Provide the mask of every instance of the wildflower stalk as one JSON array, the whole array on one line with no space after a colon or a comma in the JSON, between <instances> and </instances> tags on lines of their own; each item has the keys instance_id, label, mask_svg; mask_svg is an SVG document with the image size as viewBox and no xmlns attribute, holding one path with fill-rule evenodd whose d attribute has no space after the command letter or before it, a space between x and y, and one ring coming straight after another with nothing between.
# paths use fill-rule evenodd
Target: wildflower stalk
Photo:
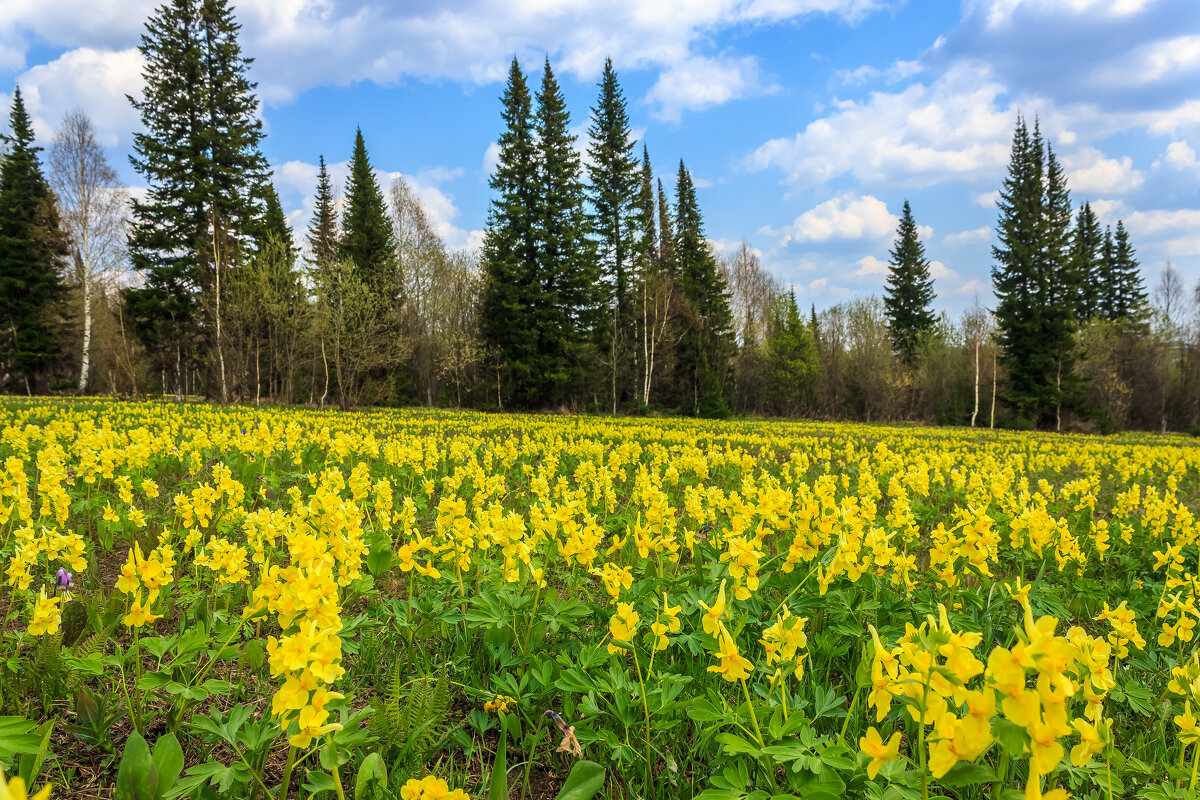
<instances>
[{"instance_id":1,"label":"wildflower stalk","mask_svg":"<svg viewBox=\"0 0 1200 800\"><path fill-rule=\"evenodd\" d=\"M1198 773L1198 768L1200 768L1200 744L1195 744L1193 752L1191 774L1188 792L1189 796L1194 796Z\"/></svg>"},{"instance_id":2,"label":"wildflower stalk","mask_svg":"<svg viewBox=\"0 0 1200 800\"><path fill-rule=\"evenodd\" d=\"M292 771L295 763L297 749L294 745L289 745L289 750L282 781L279 788L279 792L277 800L287 800Z\"/></svg>"},{"instance_id":3,"label":"wildflower stalk","mask_svg":"<svg viewBox=\"0 0 1200 800\"><path fill-rule=\"evenodd\" d=\"M645 719L645 745L646 781L648 793L653 794L653 779L651 763L651 719L646 698L646 688L635 648L629 648L633 654ZM652 666L653 654L645 678L649 678L649 670Z\"/></svg>"},{"instance_id":4,"label":"wildflower stalk","mask_svg":"<svg viewBox=\"0 0 1200 800\"><path fill-rule=\"evenodd\" d=\"M748 688L746 680L743 677L740 681L753 724L756 738L760 749L765 748L765 741L762 734L754 707ZM761 759L761 751L759 757L759 761L773 790L778 788L772 771L768 763L764 763Z\"/></svg>"}]
</instances>

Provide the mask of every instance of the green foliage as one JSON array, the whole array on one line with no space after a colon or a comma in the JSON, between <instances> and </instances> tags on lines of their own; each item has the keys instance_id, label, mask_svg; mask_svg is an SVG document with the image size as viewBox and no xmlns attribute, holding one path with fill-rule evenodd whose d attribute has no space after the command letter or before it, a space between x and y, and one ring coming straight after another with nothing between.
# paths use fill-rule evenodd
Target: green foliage
<instances>
[{"instance_id":1,"label":"green foliage","mask_svg":"<svg viewBox=\"0 0 1200 800\"><path fill-rule=\"evenodd\" d=\"M1031 136L1022 117L1018 118L1007 176L1002 187L997 235L1000 244L993 247L993 286L999 300L995 313L1007 377L1006 399L1016 415L1040 422L1053 416L1057 425L1063 409L1078 406L1078 385L1074 378L1075 338L1074 317L1080 301L1077 269L1068 261L1068 229L1070 222L1070 204L1064 174L1051 148L1045 146L1037 124Z\"/></svg>"},{"instance_id":2,"label":"green foliage","mask_svg":"<svg viewBox=\"0 0 1200 800\"><path fill-rule=\"evenodd\" d=\"M26 111L22 94L18 86L13 93L10 115L10 133L0 138L8 146L0 165L0 372L21 376L21 391L46 391L52 367L62 360L64 341L64 321L61 309L66 290L60 271L61 260L67 253L66 241L61 231L56 202L42 172L30 117Z\"/></svg>"},{"instance_id":3,"label":"green foliage","mask_svg":"<svg viewBox=\"0 0 1200 800\"><path fill-rule=\"evenodd\" d=\"M404 680L403 662L398 660L394 663L386 691L374 699L370 727L372 735L378 743L380 753L395 758L388 763L411 765L421 764L432 750L443 742L447 734L445 727L450 700L448 668L444 665L434 674L408 682Z\"/></svg>"},{"instance_id":4,"label":"green foliage","mask_svg":"<svg viewBox=\"0 0 1200 800\"><path fill-rule=\"evenodd\" d=\"M800 317L794 291L777 296L773 300L767 335L767 388L772 410L780 415L792 415L798 412L819 368L819 359L814 339L807 323Z\"/></svg>"},{"instance_id":5,"label":"green foliage","mask_svg":"<svg viewBox=\"0 0 1200 800\"><path fill-rule=\"evenodd\" d=\"M518 61L513 58L502 99L505 128L498 139L499 152L496 169L489 179L489 186L495 194L490 207L483 247L483 288L480 304L481 326L484 338L494 350L495 371L503 385L496 387L498 393L517 397L519 402L530 402L526 386L532 378L532 363L537 351L537 332L531 317L532 293L537 287L537 210L540 196L534 135L531 94Z\"/></svg>"},{"instance_id":6,"label":"green foliage","mask_svg":"<svg viewBox=\"0 0 1200 800\"><path fill-rule=\"evenodd\" d=\"M586 760L580 760L573 765L562 787L556 796L556 800L589 800L597 794L604 787L605 773L604 768L594 762Z\"/></svg>"},{"instance_id":7,"label":"green foliage","mask_svg":"<svg viewBox=\"0 0 1200 800\"><path fill-rule=\"evenodd\" d=\"M681 159L677 175L675 215L675 271L684 306L684 328L677 355L675 395L680 406L686 413L708 417L721 417L729 415L732 385L732 359L736 352L727 284L708 245L691 175Z\"/></svg>"},{"instance_id":8,"label":"green foliage","mask_svg":"<svg viewBox=\"0 0 1200 800\"><path fill-rule=\"evenodd\" d=\"M128 737L117 775L114 796L115 800L159 800L167 795L176 783L184 765L183 751L175 736L169 733L159 738L151 751L144 738L135 731Z\"/></svg>"},{"instance_id":9,"label":"green foliage","mask_svg":"<svg viewBox=\"0 0 1200 800\"><path fill-rule=\"evenodd\" d=\"M930 306L935 296L930 269L909 202L905 200L894 246L891 252L884 299L893 346L905 364L913 365L922 341L932 333L936 318Z\"/></svg>"},{"instance_id":10,"label":"green foliage","mask_svg":"<svg viewBox=\"0 0 1200 800\"><path fill-rule=\"evenodd\" d=\"M365 147L361 129L356 129L342 222L342 236L339 246L340 257L352 264L359 278L373 295L391 300L400 286L397 271L396 244L383 193L377 181Z\"/></svg>"},{"instance_id":11,"label":"green foliage","mask_svg":"<svg viewBox=\"0 0 1200 800\"><path fill-rule=\"evenodd\" d=\"M175 392L182 392L183 371L194 365L193 359L207 360L219 304L221 273L247 247L261 211L259 204L268 169L259 147L263 133L254 84L248 77L250 60L243 56L237 38L240 27L227 0L167 0L147 22L139 49L145 62L142 95L130 100L140 115L144 130L135 134L131 164L149 187L145 199L134 200L129 251L134 267L145 272L145 286L125 291L125 304L139 338L160 371L172 374Z\"/></svg>"}]
</instances>

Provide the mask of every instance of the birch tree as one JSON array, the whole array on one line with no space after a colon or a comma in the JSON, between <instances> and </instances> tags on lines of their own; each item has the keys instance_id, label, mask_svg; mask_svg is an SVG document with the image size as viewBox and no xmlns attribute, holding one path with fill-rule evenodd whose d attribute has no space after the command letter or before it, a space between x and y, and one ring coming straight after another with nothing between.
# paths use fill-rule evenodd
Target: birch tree
<instances>
[{"instance_id":1,"label":"birch tree","mask_svg":"<svg viewBox=\"0 0 1200 800\"><path fill-rule=\"evenodd\" d=\"M82 310L81 350L78 389L81 393L87 391L90 374L94 312L98 296L119 280L125 265L125 246L128 194L121 185L100 144L90 118L81 111L72 111L65 116L54 138L49 155L51 185L58 197L61 223L69 239L68 274L79 288Z\"/></svg>"}]
</instances>

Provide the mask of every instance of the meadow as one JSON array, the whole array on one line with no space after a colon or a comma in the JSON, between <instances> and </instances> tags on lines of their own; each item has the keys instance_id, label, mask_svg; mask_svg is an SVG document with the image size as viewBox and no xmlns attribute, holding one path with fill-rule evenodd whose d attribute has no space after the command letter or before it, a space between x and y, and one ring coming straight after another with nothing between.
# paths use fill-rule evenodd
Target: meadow
<instances>
[{"instance_id":1,"label":"meadow","mask_svg":"<svg viewBox=\"0 0 1200 800\"><path fill-rule=\"evenodd\" d=\"M0 405L0 609L0 796L155 798L680 798L1040 798L1196 798L1200 748L1200 650L1196 642L1200 447L1193 438L1136 435L1106 437L760 420L709 421L388 410L358 412L30 398Z\"/></svg>"}]
</instances>

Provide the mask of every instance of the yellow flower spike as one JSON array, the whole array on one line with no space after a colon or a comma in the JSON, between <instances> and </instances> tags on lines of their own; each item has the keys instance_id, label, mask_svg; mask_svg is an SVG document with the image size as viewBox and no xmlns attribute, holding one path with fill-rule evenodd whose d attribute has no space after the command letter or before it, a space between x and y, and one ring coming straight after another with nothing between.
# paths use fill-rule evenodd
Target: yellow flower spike
<instances>
[{"instance_id":1,"label":"yellow flower spike","mask_svg":"<svg viewBox=\"0 0 1200 800\"><path fill-rule=\"evenodd\" d=\"M0 768L0 800L48 800L52 787L48 784L33 796L27 795L25 781L20 777L13 777L7 780L3 768Z\"/></svg>"},{"instance_id":2,"label":"yellow flower spike","mask_svg":"<svg viewBox=\"0 0 1200 800\"><path fill-rule=\"evenodd\" d=\"M754 668L750 661L739 655L736 644L731 636L725 628L723 624L719 624L718 636L719 646L716 656L721 663L707 667L707 671L717 673L726 681L733 682L744 679Z\"/></svg>"},{"instance_id":3,"label":"yellow flower spike","mask_svg":"<svg viewBox=\"0 0 1200 800\"><path fill-rule=\"evenodd\" d=\"M126 626L136 628L140 628L161 618L163 616L151 613L150 608L151 601L147 601L146 605L142 604L140 595L136 595L133 599L129 613L124 617L123 621Z\"/></svg>"},{"instance_id":4,"label":"yellow flower spike","mask_svg":"<svg viewBox=\"0 0 1200 800\"><path fill-rule=\"evenodd\" d=\"M858 742L860 749L871 758L867 768L868 778L874 780L883 765L898 758L901 736L900 732L894 733L885 744L879 732L876 727L870 726L865 734Z\"/></svg>"},{"instance_id":5,"label":"yellow flower spike","mask_svg":"<svg viewBox=\"0 0 1200 800\"><path fill-rule=\"evenodd\" d=\"M34 636L52 635L58 632L61 622L61 612L59 608L60 597L47 598L44 586L39 592L39 596L33 612L33 616L28 627L28 632Z\"/></svg>"},{"instance_id":6,"label":"yellow flower spike","mask_svg":"<svg viewBox=\"0 0 1200 800\"><path fill-rule=\"evenodd\" d=\"M1186 744L1192 744L1200 742L1200 732L1197 728L1197 719L1193 714L1191 707L1191 701L1189 699L1185 701L1185 709L1183 714L1174 716L1173 720L1180 729L1180 740Z\"/></svg>"},{"instance_id":7,"label":"yellow flower spike","mask_svg":"<svg viewBox=\"0 0 1200 800\"><path fill-rule=\"evenodd\" d=\"M702 628L706 634L717 637L719 628L723 628L721 618L725 611L726 602L725 595L726 581L722 580L716 602L711 608L702 601L699 602L706 612L702 618Z\"/></svg>"}]
</instances>

